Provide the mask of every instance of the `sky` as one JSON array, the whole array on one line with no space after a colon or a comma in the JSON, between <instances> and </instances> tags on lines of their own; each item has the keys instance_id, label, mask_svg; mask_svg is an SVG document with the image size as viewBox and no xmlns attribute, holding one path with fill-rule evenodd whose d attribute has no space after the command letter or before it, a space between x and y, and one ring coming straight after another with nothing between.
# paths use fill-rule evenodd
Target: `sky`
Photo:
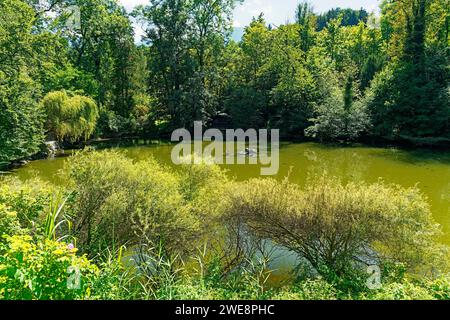
<instances>
[{"instance_id":1,"label":"sky","mask_svg":"<svg viewBox=\"0 0 450 320\"><path fill-rule=\"evenodd\" d=\"M298 0L245 0L242 5L238 6L235 10L234 15L234 27L243 27L249 24L253 16L257 16L262 12L263 12L267 22L277 25L284 24L288 21L292 22L294 17L295 12L297 5L302 1ZM336 7L359 9L362 7L370 12L377 9L378 5L378 0L313 0L308 0L313 6L315 12L320 13Z\"/></svg>"},{"instance_id":2,"label":"sky","mask_svg":"<svg viewBox=\"0 0 450 320\"><path fill-rule=\"evenodd\" d=\"M262 12L263 12L267 22L276 25L284 24L288 21L293 21L296 7L301 0L245 0L242 4L236 7L234 11L234 28L244 27L251 22L252 17L257 16ZM377 10L380 0L310 0L309 1L313 6L315 12L320 13L336 7L359 9L362 7L370 12L376 10ZM147 4L149 0L118 0L124 5L127 10L132 10L136 5L143 4ZM142 32L137 25L135 28L137 38Z\"/></svg>"}]
</instances>

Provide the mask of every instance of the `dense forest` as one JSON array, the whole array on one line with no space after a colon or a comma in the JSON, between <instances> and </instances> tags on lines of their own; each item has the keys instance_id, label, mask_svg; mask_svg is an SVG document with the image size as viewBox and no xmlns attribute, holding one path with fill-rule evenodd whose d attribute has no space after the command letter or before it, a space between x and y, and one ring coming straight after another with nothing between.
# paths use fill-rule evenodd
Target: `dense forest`
<instances>
[{"instance_id":1,"label":"dense forest","mask_svg":"<svg viewBox=\"0 0 450 320\"><path fill-rule=\"evenodd\" d=\"M434 144L447 143L450 136L449 69L449 2L444 0L384 0L381 5L381 15L369 13L364 10L336 9L318 15L307 2L298 5L294 23L277 26L268 23L261 14L248 25L240 42L230 41L233 9L239 1L175 0L149 1L148 5L136 7L130 14L115 0L2 0L0 4L0 162L7 163L39 153L45 140L56 140L73 143L95 137L133 136L166 137L176 127L192 128L194 120L202 120L208 127L220 123L232 128L280 128L284 140L317 139L323 141L373 141L377 139ZM133 20L146 30L143 39L136 45L134 34Z\"/></svg>"}]
</instances>

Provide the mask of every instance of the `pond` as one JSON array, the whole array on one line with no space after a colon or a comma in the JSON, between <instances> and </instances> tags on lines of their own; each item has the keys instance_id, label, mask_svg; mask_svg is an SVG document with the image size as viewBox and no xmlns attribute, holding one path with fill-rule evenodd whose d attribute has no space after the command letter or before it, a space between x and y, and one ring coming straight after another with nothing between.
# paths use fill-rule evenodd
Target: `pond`
<instances>
[{"instance_id":1,"label":"pond","mask_svg":"<svg viewBox=\"0 0 450 320\"><path fill-rule=\"evenodd\" d=\"M289 180L300 185L304 185L309 175L326 172L330 175L339 177L344 181L364 181L370 183L383 179L385 182L398 184L405 187L411 187L417 185L428 199L434 218L442 226L444 233L441 241L450 245L450 152L434 152L426 150L405 151L394 148L377 148L361 146L354 146L348 147L324 145L315 143L282 143L280 147L280 169L276 178L282 179L289 175ZM140 141L131 145L125 145L121 143L107 147L121 150L131 158L137 160L144 160L152 156L162 163L172 166L171 153L173 145L166 143L148 143ZM56 174L62 169L67 157L56 157L58 158L34 161L9 173L23 180L36 177L55 183L62 183ZM260 166L247 164L243 165L235 165L223 165L229 175L238 180L260 177Z\"/></svg>"}]
</instances>

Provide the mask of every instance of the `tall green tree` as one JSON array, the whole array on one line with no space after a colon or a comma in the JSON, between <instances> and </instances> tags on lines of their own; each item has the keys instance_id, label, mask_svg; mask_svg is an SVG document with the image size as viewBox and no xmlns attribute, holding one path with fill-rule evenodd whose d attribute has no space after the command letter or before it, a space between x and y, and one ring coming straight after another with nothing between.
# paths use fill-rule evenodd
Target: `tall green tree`
<instances>
[{"instance_id":1,"label":"tall green tree","mask_svg":"<svg viewBox=\"0 0 450 320\"><path fill-rule=\"evenodd\" d=\"M77 0L73 3L80 9L80 23L69 29L65 34L71 48L70 57L73 65L87 74L91 74L98 84L94 97L99 105L105 106L122 116L128 116L132 108L131 81L132 60L134 49L134 34L131 22L124 8L113 0Z\"/></svg>"},{"instance_id":2,"label":"tall green tree","mask_svg":"<svg viewBox=\"0 0 450 320\"><path fill-rule=\"evenodd\" d=\"M296 12L296 21L301 27L300 32L301 44L301 48L305 53L309 51L309 49L313 46L314 42L315 33L317 18L314 13L312 5L308 2L303 2L298 4Z\"/></svg>"},{"instance_id":3,"label":"tall green tree","mask_svg":"<svg viewBox=\"0 0 450 320\"><path fill-rule=\"evenodd\" d=\"M34 81L31 76L34 72L33 67L33 62L36 58L33 49L35 38L32 33L35 16L33 9L23 1L17 0L5 0L0 3L0 165L21 158L30 156L39 151L40 146L43 139L43 121L42 112L37 103L40 93L40 85Z\"/></svg>"},{"instance_id":4,"label":"tall green tree","mask_svg":"<svg viewBox=\"0 0 450 320\"><path fill-rule=\"evenodd\" d=\"M370 100L369 106L371 110L376 134L390 138L407 137L416 137L420 138L433 137L450 137L450 103L448 89L448 53L436 51L427 39L427 26L432 18L429 14L431 3L435 0L408 0L410 1L387 3L391 12L385 12L387 16L392 15L399 18L390 20L392 30L404 30L400 51L401 53L378 78L374 84L369 96ZM395 4L400 10L393 12L391 7Z\"/></svg>"},{"instance_id":5,"label":"tall green tree","mask_svg":"<svg viewBox=\"0 0 450 320\"><path fill-rule=\"evenodd\" d=\"M342 26L355 26L362 22L367 22L369 15L367 11L362 8L359 10L354 10L349 8L345 9L339 8L333 8L325 13L318 15L317 20L317 29L322 30L327 27L329 23L333 20L337 19L338 17L342 17L341 22Z\"/></svg>"},{"instance_id":6,"label":"tall green tree","mask_svg":"<svg viewBox=\"0 0 450 320\"><path fill-rule=\"evenodd\" d=\"M220 78L217 66L228 38L231 25L231 13L236 1L232 0L192 0L188 1L170 0L162 1L150 1L149 5L140 7L135 10L135 14L146 27L146 38L150 47L150 71L155 85L152 89L159 101L161 114L166 116L173 127L191 127L194 120L207 120L216 110L218 92L217 83Z\"/></svg>"}]
</instances>

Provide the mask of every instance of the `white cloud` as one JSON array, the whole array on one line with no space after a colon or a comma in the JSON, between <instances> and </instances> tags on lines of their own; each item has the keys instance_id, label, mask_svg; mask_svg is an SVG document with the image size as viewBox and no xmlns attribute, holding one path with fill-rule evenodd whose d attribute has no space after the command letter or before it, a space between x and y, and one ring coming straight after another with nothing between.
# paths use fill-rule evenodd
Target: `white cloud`
<instances>
[{"instance_id":1,"label":"white cloud","mask_svg":"<svg viewBox=\"0 0 450 320\"><path fill-rule=\"evenodd\" d=\"M120 3L125 7L127 11L131 11L135 6L140 5L144 5L149 3L149 0L119 0Z\"/></svg>"}]
</instances>

